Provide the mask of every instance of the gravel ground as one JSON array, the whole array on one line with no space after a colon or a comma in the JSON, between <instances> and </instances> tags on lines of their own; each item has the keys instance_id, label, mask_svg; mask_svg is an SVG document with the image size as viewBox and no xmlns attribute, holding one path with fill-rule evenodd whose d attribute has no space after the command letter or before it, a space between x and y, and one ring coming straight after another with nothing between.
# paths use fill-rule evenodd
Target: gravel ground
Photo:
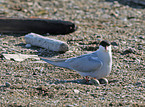
<instances>
[{"instance_id":1,"label":"gravel ground","mask_svg":"<svg viewBox=\"0 0 145 107\"><path fill-rule=\"evenodd\" d=\"M20 106L18 107L26 106L64 106L69 107L78 106L82 107L97 106L126 106L141 107L145 106L145 33L145 11L144 6L130 3L123 3L118 0L118 2L113 0L65 0L0 0L0 16L5 17L26 17L24 18L34 17L65 20L74 22L78 26L78 30L76 32L66 35L59 35L55 36L51 35L49 37L61 40L67 42L69 46L69 51L65 53L60 54L36 47L26 48L25 45L24 35L18 36L13 34L9 35L0 34L0 53L12 53L33 54L56 58L68 58L92 52L98 49L98 44L100 40L106 39L112 42L113 65L112 70L109 76L105 77L110 81L108 85L102 84L98 86L79 83L77 81L84 78L74 71L53 66L46 63L39 63L33 59L28 59L21 62L11 61L1 58L0 61L0 106Z\"/></svg>"}]
</instances>

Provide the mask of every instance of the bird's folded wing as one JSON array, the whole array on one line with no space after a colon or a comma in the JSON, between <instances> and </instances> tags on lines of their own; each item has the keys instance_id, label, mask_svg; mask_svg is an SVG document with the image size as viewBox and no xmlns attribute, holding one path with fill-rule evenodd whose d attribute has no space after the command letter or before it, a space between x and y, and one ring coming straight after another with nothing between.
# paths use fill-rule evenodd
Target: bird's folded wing
<instances>
[{"instance_id":1,"label":"bird's folded wing","mask_svg":"<svg viewBox=\"0 0 145 107\"><path fill-rule=\"evenodd\" d=\"M80 72L91 72L99 70L103 65L103 64L99 58L97 57L96 57L89 55L83 55L83 56L72 58L65 61L69 66L71 70L72 69Z\"/></svg>"}]
</instances>

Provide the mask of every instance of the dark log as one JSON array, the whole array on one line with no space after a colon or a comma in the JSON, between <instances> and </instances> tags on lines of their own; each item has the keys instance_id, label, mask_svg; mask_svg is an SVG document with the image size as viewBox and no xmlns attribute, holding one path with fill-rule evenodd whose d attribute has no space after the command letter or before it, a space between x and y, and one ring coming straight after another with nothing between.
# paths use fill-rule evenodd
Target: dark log
<instances>
[{"instance_id":1,"label":"dark log","mask_svg":"<svg viewBox=\"0 0 145 107\"><path fill-rule=\"evenodd\" d=\"M0 18L0 32L3 33L7 33L24 34L30 33L32 32L40 34L46 34L48 33L53 35L62 34L68 34L74 32L76 29L76 27L74 23L68 21L56 20L41 19L31 18L23 18L25 19L21 18Z\"/></svg>"}]
</instances>

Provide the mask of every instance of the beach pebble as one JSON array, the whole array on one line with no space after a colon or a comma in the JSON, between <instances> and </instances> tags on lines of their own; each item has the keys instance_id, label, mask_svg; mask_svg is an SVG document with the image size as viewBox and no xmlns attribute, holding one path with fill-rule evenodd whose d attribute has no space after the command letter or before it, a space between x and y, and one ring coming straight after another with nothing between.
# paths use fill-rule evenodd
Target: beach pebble
<instances>
[{"instance_id":1,"label":"beach pebble","mask_svg":"<svg viewBox=\"0 0 145 107\"><path fill-rule=\"evenodd\" d=\"M31 46L31 44L26 44L25 46L26 48L30 48Z\"/></svg>"},{"instance_id":2,"label":"beach pebble","mask_svg":"<svg viewBox=\"0 0 145 107\"><path fill-rule=\"evenodd\" d=\"M142 86L142 82L136 82L135 85L139 87Z\"/></svg>"},{"instance_id":3,"label":"beach pebble","mask_svg":"<svg viewBox=\"0 0 145 107\"><path fill-rule=\"evenodd\" d=\"M79 94L80 91L76 89L74 89L74 93Z\"/></svg>"},{"instance_id":4,"label":"beach pebble","mask_svg":"<svg viewBox=\"0 0 145 107\"><path fill-rule=\"evenodd\" d=\"M138 37L139 39L143 39L145 38L141 35L139 35Z\"/></svg>"},{"instance_id":5,"label":"beach pebble","mask_svg":"<svg viewBox=\"0 0 145 107\"><path fill-rule=\"evenodd\" d=\"M142 50L143 48L142 44L141 46L140 44L138 47L139 50Z\"/></svg>"},{"instance_id":6,"label":"beach pebble","mask_svg":"<svg viewBox=\"0 0 145 107\"><path fill-rule=\"evenodd\" d=\"M12 86L11 85L9 82L5 82L5 86L8 87Z\"/></svg>"},{"instance_id":7,"label":"beach pebble","mask_svg":"<svg viewBox=\"0 0 145 107\"><path fill-rule=\"evenodd\" d=\"M136 53L136 50L133 48L129 48L124 51L123 50L123 54Z\"/></svg>"},{"instance_id":8,"label":"beach pebble","mask_svg":"<svg viewBox=\"0 0 145 107\"><path fill-rule=\"evenodd\" d=\"M116 46L118 46L118 43L116 42L111 42L111 45Z\"/></svg>"}]
</instances>

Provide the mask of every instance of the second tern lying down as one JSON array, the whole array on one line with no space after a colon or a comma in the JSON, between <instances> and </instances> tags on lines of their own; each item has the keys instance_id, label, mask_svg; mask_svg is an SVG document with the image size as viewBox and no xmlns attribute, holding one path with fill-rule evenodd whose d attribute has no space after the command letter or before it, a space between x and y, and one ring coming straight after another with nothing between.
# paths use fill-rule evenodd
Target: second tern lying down
<instances>
[{"instance_id":1,"label":"second tern lying down","mask_svg":"<svg viewBox=\"0 0 145 107\"><path fill-rule=\"evenodd\" d=\"M112 65L112 59L111 46L109 41L105 40L104 40L100 42L99 49L96 51L92 53L83 55L81 56L65 59L64 60L62 59L49 60L49 59L41 57L41 60L43 60L53 65L61 67L66 68L77 71L80 75L85 76L87 81L87 76L89 76L93 78L99 79L103 79L102 78L107 76L111 71Z\"/></svg>"}]
</instances>

